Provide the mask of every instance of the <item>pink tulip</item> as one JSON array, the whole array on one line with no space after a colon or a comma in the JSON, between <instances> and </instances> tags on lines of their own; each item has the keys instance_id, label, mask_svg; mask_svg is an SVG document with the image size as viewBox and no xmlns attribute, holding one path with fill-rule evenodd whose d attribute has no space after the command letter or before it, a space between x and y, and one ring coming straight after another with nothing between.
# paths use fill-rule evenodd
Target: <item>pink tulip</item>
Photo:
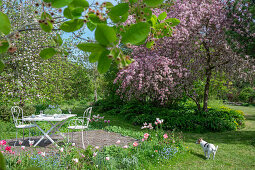
<instances>
[{"instance_id":1,"label":"pink tulip","mask_svg":"<svg viewBox=\"0 0 255 170\"><path fill-rule=\"evenodd\" d=\"M144 142L144 138L143 137L142 142Z\"/></svg>"},{"instance_id":2,"label":"pink tulip","mask_svg":"<svg viewBox=\"0 0 255 170\"><path fill-rule=\"evenodd\" d=\"M126 145L122 147L126 149L127 147L128 149L128 145Z\"/></svg>"},{"instance_id":3,"label":"pink tulip","mask_svg":"<svg viewBox=\"0 0 255 170\"><path fill-rule=\"evenodd\" d=\"M166 139L169 137L167 136L169 135L165 134L162 136Z\"/></svg>"},{"instance_id":4,"label":"pink tulip","mask_svg":"<svg viewBox=\"0 0 255 170\"><path fill-rule=\"evenodd\" d=\"M133 144L134 147L137 147L138 145L137 141L136 143L135 141Z\"/></svg>"}]
</instances>

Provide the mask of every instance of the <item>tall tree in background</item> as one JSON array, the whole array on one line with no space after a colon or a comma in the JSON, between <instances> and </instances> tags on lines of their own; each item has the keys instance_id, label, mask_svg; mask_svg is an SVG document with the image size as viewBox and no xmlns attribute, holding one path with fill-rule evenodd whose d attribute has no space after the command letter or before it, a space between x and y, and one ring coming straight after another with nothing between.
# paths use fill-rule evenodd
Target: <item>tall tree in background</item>
<instances>
[{"instance_id":1,"label":"tall tree in background","mask_svg":"<svg viewBox=\"0 0 255 170\"><path fill-rule=\"evenodd\" d=\"M236 52L241 55L246 56L246 55L250 57L255 58L255 1L253 0L236 0L232 1L232 0L227 2L227 12L228 12L227 16L230 22L230 24L227 28L226 34L227 36L227 40L231 48Z\"/></svg>"},{"instance_id":2,"label":"tall tree in background","mask_svg":"<svg viewBox=\"0 0 255 170\"><path fill-rule=\"evenodd\" d=\"M172 9L168 10L167 17L172 18L172 17L180 19L180 24L176 26L175 30L172 37L166 37L157 41L150 51L145 46L135 46L133 54L136 61L128 68L121 70L115 82L120 81L122 83L118 91L122 97L129 99L129 96L138 96L144 99L146 98L153 99L157 102L164 104L173 97L177 97L181 95L184 88L187 95L195 101L200 111L200 98L194 89L196 83L205 82L203 93L203 110L207 111L209 92L211 80L214 72L227 74L237 72L238 68L242 68L248 63L234 53L227 43L225 35L225 29L228 25L227 12L225 9L225 4L220 0L210 1L212 0L177 0ZM162 15L162 10L153 10L158 17L153 18L159 19ZM154 37L150 37L147 42L154 41ZM159 36L162 32L157 33ZM160 98L155 98L156 95Z\"/></svg>"}]
</instances>

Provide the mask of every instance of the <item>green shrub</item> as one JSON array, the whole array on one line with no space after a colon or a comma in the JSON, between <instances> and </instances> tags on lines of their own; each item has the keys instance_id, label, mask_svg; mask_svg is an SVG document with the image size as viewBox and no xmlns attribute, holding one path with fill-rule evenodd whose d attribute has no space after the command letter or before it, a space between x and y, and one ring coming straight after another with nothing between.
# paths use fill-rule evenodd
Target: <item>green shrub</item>
<instances>
[{"instance_id":1,"label":"green shrub","mask_svg":"<svg viewBox=\"0 0 255 170\"><path fill-rule=\"evenodd\" d=\"M253 88L247 87L249 88L245 88L240 92L239 96L239 100L243 102L250 103L252 103L255 98L255 90Z\"/></svg>"},{"instance_id":2,"label":"green shrub","mask_svg":"<svg viewBox=\"0 0 255 170\"><path fill-rule=\"evenodd\" d=\"M98 112L104 111L105 112L112 115L119 115L135 125L142 126L144 122L150 123L154 123L157 118L164 119L163 129L178 129L184 131L226 131L239 129L244 127L244 116L242 112L230 109L225 107L217 108L209 108L208 112L198 112L196 106L192 105L184 105L176 107L156 107L148 103L144 104L136 102L132 102L121 105L115 106L111 103L107 101L101 101L101 105L98 105L95 110ZM98 106L100 108L98 111Z\"/></svg>"},{"instance_id":3,"label":"green shrub","mask_svg":"<svg viewBox=\"0 0 255 170\"><path fill-rule=\"evenodd\" d=\"M0 119L5 121L9 121L12 120L12 116L11 109L12 106L1 105L0 108ZM23 116L29 116L33 114L35 114L36 110L32 105L26 105L20 108L24 109L23 110Z\"/></svg>"}]
</instances>

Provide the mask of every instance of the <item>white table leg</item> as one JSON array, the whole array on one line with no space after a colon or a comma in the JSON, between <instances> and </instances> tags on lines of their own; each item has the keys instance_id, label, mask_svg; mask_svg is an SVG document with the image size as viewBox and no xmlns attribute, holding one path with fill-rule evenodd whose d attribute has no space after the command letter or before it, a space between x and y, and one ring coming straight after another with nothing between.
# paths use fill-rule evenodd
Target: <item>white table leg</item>
<instances>
[{"instance_id":1,"label":"white table leg","mask_svg":"<svg viewBox=\"0 0 255 170\"><path fill-rule=\"evenodd\" d=\"M54 125L45 133L44 130L39 127L36 123L37 122L34 122L35 126L37 126L39 130L43 133L43 135L40 139L34 146L35 148L44 138L44 137L48 138L50 141L58 147L58 145L52 140L48 134L55 128L57 127L55 126L57 126L62 122L59 122Z\"/></svg>"},{"instance_id":2,"label":"white table leg","mask_svg":"<svg viewBox=\"0 0 255 170\"><path fill-rule=\"evenodd\" d=\"M66 120L62 122L59 126L54 128L50 135L51 136L55 134L65 123L67 120ZM60 133L61 136L65 139L66 139L66 136L64 134ZM49 124L50 122L51 126L54 126L54 123L53 125L50 121ZM46 142L48 139L45 141Z\"/></svg>"}]
</instances>

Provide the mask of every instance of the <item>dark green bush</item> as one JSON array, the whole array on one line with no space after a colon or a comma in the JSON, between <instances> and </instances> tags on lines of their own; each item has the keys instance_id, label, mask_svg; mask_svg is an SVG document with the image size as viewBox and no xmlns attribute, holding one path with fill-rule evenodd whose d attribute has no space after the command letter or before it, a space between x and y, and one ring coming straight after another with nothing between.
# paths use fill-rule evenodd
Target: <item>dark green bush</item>
<instances>
[{"instance_id":1,"label":"dark green bush","mask_svg":"<svg viewBox=\"0 0 255 170\"><path fill-rule=\"evenodd\" d=\"M117 107L114 103L107 101L100 101L97 105L95 109L98 113L102 112L107 113L113 115L118 115L124 118L135 125L142 126L144 122L150 123L154 123L157 118L164 119L163 128L166 129L178 129L184 131L224 131L235 130L244 127L244 116L242 112L230 109L226 107L216 108L209 108L208 112L198 112L196 106L187 106L183 105L178 107L156 107L150 104L144 104L136 102L130 102L122 105L118 104Z\"/></svg>"}]
</instances>

